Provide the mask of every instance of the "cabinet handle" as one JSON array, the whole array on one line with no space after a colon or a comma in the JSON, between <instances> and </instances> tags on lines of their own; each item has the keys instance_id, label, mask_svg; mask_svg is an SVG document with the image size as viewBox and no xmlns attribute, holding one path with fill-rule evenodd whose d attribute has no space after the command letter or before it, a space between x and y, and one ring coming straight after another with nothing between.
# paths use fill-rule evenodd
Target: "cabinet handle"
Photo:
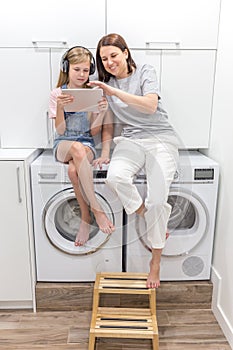
<instances>
[{"instance_id":1,"label":"cabinet handle","mask_svg":"<svg viewBox=\"0 0 233 350\"><path fill-rule=\"evenodd\" d=\"M145 42L147 48L149 48L150 44L158 44L167 45L165 44L178 46L180 45L180 41L147 41L149 42Z\"/></svg>"},{"instance_id":2,"label":"cabinet handle","mask_svg":"<svg viewBox=\"0 0 233 350\"><path fill-rule=\"evenodd\" d=\"M47 44L49 46L48 44L58 44L67 45L67 41L61 40L33 40L32 43L33 45L37 46L41 44L42 45L43 43L43 45Z\"/></svg>"},{"instance_id":3,"label":"cabinet handle","mask_svg":"<svg viewBox=\"0 0 233 350\"><path fill-rule=\"evenodd\" d=\"M46 111L46 121L47 137L48 144L49 146L53 145L54 139L54 135L53 120L52 121L49 117L49 113L50 112Z\"/></svg>"},{"instance_id":4,"label":"cabinet handle","mask_svg":"<svg viewBox=\"0 0 233 350\"><path fill-rule=\"evenodd\" d=\"M46 123L47 135L47 139L49 146L50 144L50 136L49 121L49 114L47 110L46 115Z\"/></svg>"},{"instance_id":5,"label":"cabinet handle","mask_svg":"<svg viewBox=\"0 0 233 350\"><path fill-rule=\"evenodd\" d=\"M18 196L18 202L21 203L22 201L20 186L20 167L18 167L16 168L17 180Z\"/></svg>"}]
</instances>

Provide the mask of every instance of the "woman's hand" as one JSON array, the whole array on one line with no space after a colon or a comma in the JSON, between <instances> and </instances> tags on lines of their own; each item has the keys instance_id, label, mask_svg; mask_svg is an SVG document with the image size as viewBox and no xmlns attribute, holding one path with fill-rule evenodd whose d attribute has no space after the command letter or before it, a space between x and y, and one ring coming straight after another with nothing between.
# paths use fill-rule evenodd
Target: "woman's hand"
<instances>
[{"instance_id":1,"label":"woman's hand","mask_svg":"<svg viewBox=\"0 0 233 350\"><path fill-rule=\"evenodd\" d=\"M106 97L103 96L101 100L98 102L98 106L99 112L103 112L107 111L108 107L108 102L106 98Z\"/></svg>"},{"instance_id":2,"label":"woman's hand","mask_svg":"<svg viewBox=\"0 0 233 350\"><path fill-rule=\"evenodd\" d=\"M60 109L64 109L65 106L70 103L73 102L74 98L73 96L68 94L62 94L64 93L60 94L57 98L57 107Z\"/></svg>"},{"instance_id":3,"label":"woman's hand","mask_svg":"<svg viewBox=\"0 0 233 350\"><path fill-rule=\"evenodd\" d=\"M102 156L98 158L94 160L93 160L92 164L94 167L95 168L99 167L100 171L102 169L102 165L104 164L108 164L110 162L110 158L106 157L102 157Z\"/></svg>"},{"instance_id":4,"label":"woman's hand","mask_svg":"<svg viewBox=\"0 0 233 350\"><path fill-rule=\"evenodd\" d=\"M94 87L98 87L102 89L103 89L103 90L105 94L106 95L110 96L114 95L115 91L115 88L112 87L102 82L98 81L91 81L87 84L90 86Z\"/></svg>"}]
</instances>

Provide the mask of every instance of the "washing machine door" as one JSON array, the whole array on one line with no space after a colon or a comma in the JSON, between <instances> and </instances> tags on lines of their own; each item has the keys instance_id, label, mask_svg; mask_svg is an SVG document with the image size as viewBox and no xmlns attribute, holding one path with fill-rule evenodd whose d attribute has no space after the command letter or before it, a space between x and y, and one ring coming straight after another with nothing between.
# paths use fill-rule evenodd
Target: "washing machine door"
<instances>
[{"instance_id":1,"label":"washing machine door","mask_svg":"<svg viewBox=\"0 0 233 350\"><path fill-rule=\"evenodd\" d=\"M196 247L198 244L207 233L209 226L209 218L208 211L205 204L198 195L184 188L172 188L170 191L168 201L172 208L172 209L168 224L169 237L163 250L162 255L167 256L174 256L186 254ZM150 251L150 245L146 237L146 233L145 222L139 218L136 226L139 237L143 245Z\"/></svg>"},{"instance_id":2,"label":"washing machine door","mask_svg":"<svg viewBox=\"0 0 233 350\"><path fill-rule=\"evenodd\" d=\"M73 188L65 189L57 193L49 200L45 206L43 214L43 223L45 232L51 243L60 250L68 254L77 255L81 255L94 253L106 243L111 236L100 231L95 220L94 215L90 212L92 220L90 227L90 234L89 239L84 246L78 247L74 245L74 243L79 227L81 221L80 216L81 218L80 208L75 196ZM96 197L109 219L114 223L114 216L110 205L106 199L96 191Z\"/></svg>"}]
</instances>

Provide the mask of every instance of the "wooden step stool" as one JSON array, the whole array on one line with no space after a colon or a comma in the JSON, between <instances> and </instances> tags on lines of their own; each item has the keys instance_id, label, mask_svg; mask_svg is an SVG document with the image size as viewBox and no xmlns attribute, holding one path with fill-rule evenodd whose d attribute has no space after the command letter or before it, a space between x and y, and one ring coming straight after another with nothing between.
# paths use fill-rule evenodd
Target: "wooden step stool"
<instances>
[{"instance_id":1,"label":"wooden step stool","mask_svg":"<svg viewBox=\"0 0 233 350\"><path fill-rule=\"evenodd\" d=\"M90 329L89 350L95 350L95 341L97 337L118 338L152 339L153 350L159 350L158 339L158 331L156 315L156 293L155 289L148 289L146 286L146 281L149 274L133 273L126 273L98 273L96 276L96 280L94 285L93 304L92 317ZM101 292L103 294L145 294L149 296L149 308L121 308L101 307L99 304Z\"/></svg>"}]
</instances>

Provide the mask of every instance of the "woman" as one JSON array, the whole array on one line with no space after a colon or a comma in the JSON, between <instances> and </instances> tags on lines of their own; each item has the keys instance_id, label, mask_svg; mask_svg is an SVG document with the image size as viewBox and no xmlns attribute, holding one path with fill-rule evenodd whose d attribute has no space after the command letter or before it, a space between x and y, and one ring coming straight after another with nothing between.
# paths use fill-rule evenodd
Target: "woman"
<instances>
[{"instance_id":1,"label":"woman","mask_svg":"<svg viewBox=\"0 0 233 350\"><path fill-rule=\"evenodd\" d=\"M157 288L160 284L160 263L162 251L166 240L167 225L171 210L171 206L167 203L169 188L177 168L178 152L178 140L172 127L169 123L166 111L162 108L161 101L155 69L148 64L136 65L125 41L119 34L110 34L103 37L98 43L96 57L99 80L88 83L92 86L98 86L102 88L107 96L110 108L123 125L122 135L114 138L116 144L108 171L107 184L116 191L127 213L131 214L135 212L145 218L148 239L151 245L152 256L147 283L147 288ZM147 195L144 203L136 188L133 182L133 177L144 166L147 178Z\"/></svg>"},{"instance_id":2,"label":"woman","mask_svg":"<svg viewBox=\"0 0 233 350\"><path fill-rule=\"evenodd\" d=\"M50 117L55 120L56 135L54 143L54 153L56 160L64 163L68 163L68 174L74 189L75 194L80 207L81 215L81 223L75 239L75 246L83 246L89 238L91 218L89 206L101 231L108 234L112 233L115 229L113 224L106 215L98 202L94 190L91 162L101 167L103 163L109 163L109 154L113 128L110 114L106 112L108 107L107 99L103 97L98 103L99 113L77 112L66 112L65 108L69 103L73 102L73 98L70 94L62 93L62 89L84 88L88 88L89 75L94 73L95 69L95 62L91 52L83 47L77 46L68 50L63 56L61 62L61 67L57 87L51 91L50 98ZM102 150L101 157L94 160L96 153L93 136L102 131Z\"/></svg>"}]
</instances>

